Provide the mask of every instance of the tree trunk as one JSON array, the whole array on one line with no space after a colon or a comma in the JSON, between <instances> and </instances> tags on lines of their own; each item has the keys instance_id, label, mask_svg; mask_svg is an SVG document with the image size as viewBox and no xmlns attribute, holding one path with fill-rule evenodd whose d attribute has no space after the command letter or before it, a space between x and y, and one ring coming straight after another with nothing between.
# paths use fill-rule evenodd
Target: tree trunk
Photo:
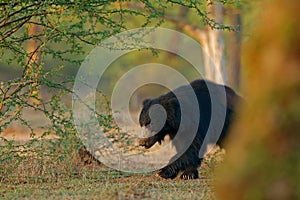
<instances>
[{"instance_id":1,"label":"tree trunk","mask_svg":"<svg viewBox=\"0 0 300 200\"><path fill-rule=\"evenodd\" d=\"M227 74L225 57L224 50L224 39L223 30L212 30L209 26L204 30L185 23L184 20L180 20L177 18L167 16L166 18L174 23L192 37L199 42L202 46L204 55L203 54L205 73L204 78L222 84L227 84ZM215 19L219 23L223 24L223 5L220 3L215 3L214 5L210 5L208 9L209 9L211 13L211 17Z\"/></svg>"},{"instance_id":2,"label":"tree trunk","mask_svg":"<svg viewBox=\"0 0 300 200\"><path fill-rule=\"evenodd\" d=\"M202 44L207 54L208 55L204 56L205 62L206 78L220 84L226 84L227 82L227 76L225 59L224 48L224 37L223 30L216 29L212 29L208 27L205 38L203 39L205 40ZM214 18L217 23L222 24L223 24L224 9L222 4L220 3L214 3L208 7L208 12L212 14L211 15L210 17Z\"/></svg>"}]
</instances>

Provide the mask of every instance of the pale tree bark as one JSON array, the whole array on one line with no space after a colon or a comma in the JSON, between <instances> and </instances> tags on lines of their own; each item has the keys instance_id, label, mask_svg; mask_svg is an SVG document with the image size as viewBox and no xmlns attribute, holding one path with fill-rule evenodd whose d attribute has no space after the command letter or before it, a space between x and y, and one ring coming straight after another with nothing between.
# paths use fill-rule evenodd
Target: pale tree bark
<instances>
[{"instance_id":1,"label":"pale tree bark","mask_svg":"<svg viewBox=\"0 0 300 200\"><path fill-rule=\"evenodd\" d=\"M205 64L206 78L213 81L217 83L226 84L227 82L227 75L225 57L224 48L225 50L224 43L224 35L222 30L218 29L214 29L208 28L205 35L204 40L202 44L206 54L204 58L205 60ZM223 24L224 9L222 4L220 3L213 3L215 4L209 6L207 10L211 13L210 17L214 18L217 23L219 24Z\"/></svg>"},{"instance_id":2,"label":"pale tree bark","mask_svg":"<svg viewBox=\"0 0 300 200\"><path fill-rule=\"evenodd\" d=\"M205 74L205 78L214 82L222 84L228 84L228 78L226 64L225 52L224 35L223 30L217 29L212 29L211 27L207 27L203 29L196 27L185 22L186 17L189 9L185 7L183 7L176 16L164 16L166 20L170 21L176 24L176 26L180 28L199 42L202 46L204 53L203 57L204 61ZM224 7L222 3L217 2L213 2L213 4L208 5L207 9L210 14L209 17L215 20L215 22L219 24L223 24L224 12ZM128 4L125 6L131 7L135 7L142 8L141 4ZM176 43L176 38L171 38L175 45ZM240 56L238 52L236 56ZM239 76L239 72L237 72L237 76Z\"/></svg>"},{"instance_id":3,"label":"pale tree bark","mask_svg":"<svg viewBox=\"0 0 300 200\"><path fill-rule=\"evenodd\" d=\"M209 27L205 29L201 29L184 22L184 19L180 19L176 17L167 16L166 18L174 23L189 35L199 42L202 46L204 55L203 54L205 73L205 78L214 82L222 84L227 84L227 75L225 55L224 39L224 35L222 30L214 29L214 30ZM215 3L214 5L210 5L208 9L212 12L210 17L214 18L217 23L222 24L223 22L223 5L220 3Z\"/></svg>"}]
</instances>

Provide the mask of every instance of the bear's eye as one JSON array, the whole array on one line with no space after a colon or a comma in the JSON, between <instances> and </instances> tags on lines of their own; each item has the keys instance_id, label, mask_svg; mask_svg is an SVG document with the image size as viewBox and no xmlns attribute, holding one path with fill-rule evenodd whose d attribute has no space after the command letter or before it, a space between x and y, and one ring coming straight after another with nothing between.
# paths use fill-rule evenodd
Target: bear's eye
<instances>
[{"instance_id":1,"label":"bear's eye","mask_svg":"<svg viewBox=\"0 0 300 200\"><path fill-rule=\"evenodd\" d=\"M149 121L146 121L145 126L147 126L151 123L150 119Z\"/></svg>"}]
</instances>

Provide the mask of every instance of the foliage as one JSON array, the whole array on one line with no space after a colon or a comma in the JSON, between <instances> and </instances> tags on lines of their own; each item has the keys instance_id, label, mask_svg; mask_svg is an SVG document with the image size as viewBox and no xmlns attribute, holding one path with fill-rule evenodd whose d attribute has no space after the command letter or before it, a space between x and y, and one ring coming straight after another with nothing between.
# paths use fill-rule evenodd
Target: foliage
<instances>
[{"instance_id":1,"label":"foliage","mask_svg":"<svg viewBox=\"0 0 300 200\"><path fill-rule=\"evenodd\" d=\"M37 175L35 180L40 182L40 178L56 178L58 171L72 173L76 166L72 160L76 151L81 144L79 140L73 123L69 97L74 94L71 90L73 79L59 76L61 68L56 66L46 66L45 58L67 62L74 66L80 64L87 50L95 46L108 37L131 28L151 26L159 26L164 22L166 14L175 7L185 7L191 10L199 16L203 23L215 28L229 29L230 27L217 23L209 17L205 7L211 2L203 1L194 1L158 0L150 1L146 0L138 1L105 1L101 0L85 1L47 0L43 1L23 0L0 1L0 47L1 61L6 63L10 66L15 65L22 70L21 76L15 79L0 83L0 130L1 134L15 123L19 123L30 132L31 138L28 142L20 144L2 137L0 149L0 182L18 176L31 177ZM112 127L112 119L108 110L104 113L95 113L98 117L101 126ZM28 109L34 111L36 115L46 119L46 125L33 125L28 118ZM54 135L55 139L43 139ZM35 32L30 31L32 27L36 28ZM31 44L35 49L28 50ZM34 91L42 91L41 95ZM62 166L61 170L56 166ZM71 166L71 170L65 169ZM228 3L226 0L221 3Z\"/></svg>"}]
</instances>

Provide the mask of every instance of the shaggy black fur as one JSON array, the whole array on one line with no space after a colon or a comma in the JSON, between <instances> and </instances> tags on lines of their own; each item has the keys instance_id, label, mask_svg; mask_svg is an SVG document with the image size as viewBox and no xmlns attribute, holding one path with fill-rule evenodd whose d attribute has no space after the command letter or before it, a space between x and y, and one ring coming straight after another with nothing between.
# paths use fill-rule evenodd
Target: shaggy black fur
<instances>
[{"instance_id":1,"label":"shaggy black fur","mask_svg":"<svg viewBox=\"0 0 300 200\"><path fill-rule=\"evenodd\" d=\"M207 132L211 118L211 100L210 93L207 86L209 85L209 88L213 88L213 91L218 92L219 89L225 87L227 105L223 105L226 109L226 116L224 126L218 141L216 143L222 147L225 137L232 120L238 102L241 101L241 97L236 94L232 89L226 86L220 85L204 80L197 80L190 83L197 97L201 117L199 121L197 133L192 143L185 152L179 158L174 161L171 159L170 163L165 167L158 171L157 175L164 178L175 178L179 172L183 172L180 177L183 179L193 179L198 178L198 174L197 167L200 166L202 159L199 158L199 151ZM164 107L167 115L167 119L162 129L154 135L150 137L141 139L138 145L149 148L157 142L161 143L166 135L169 135L172 140L175 137L178 130L181 119L181 112L178 100L173 92L169 92L155 99L146 99L143 103L143 108L140 114L139 121L141 127L148 127L152 123L149 114L150 107L155 104L159 104ZM184 94L187 90L187 86L183 86L176 89L178 93ZM218 98L218 93L214 95ZM221 104L222 101L218 102Z\"/></svg>"}]
</instances>

